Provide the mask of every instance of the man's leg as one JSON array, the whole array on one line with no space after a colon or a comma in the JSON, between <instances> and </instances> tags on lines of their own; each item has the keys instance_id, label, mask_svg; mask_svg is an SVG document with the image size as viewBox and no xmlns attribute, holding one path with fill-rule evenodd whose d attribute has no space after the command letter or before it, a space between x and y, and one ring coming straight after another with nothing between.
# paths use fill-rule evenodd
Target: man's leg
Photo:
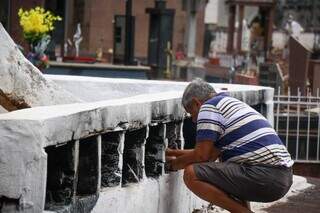
<instances>
[{"instance_id":1,"label":"man's leg","mask_svg":"<svg viewBox=\"0 0 320 213\"><path fill-rule=\"evenodd\" d=\"M227 210L233 213L246 213L251 212L250 210L228 196L227 194L216 187L208 183L198 180L193 168L193 165L189 165L189 166L185 168L184 175L184 181L187 187L200 198L214 204Z\"/></svg>"}]
</instances>

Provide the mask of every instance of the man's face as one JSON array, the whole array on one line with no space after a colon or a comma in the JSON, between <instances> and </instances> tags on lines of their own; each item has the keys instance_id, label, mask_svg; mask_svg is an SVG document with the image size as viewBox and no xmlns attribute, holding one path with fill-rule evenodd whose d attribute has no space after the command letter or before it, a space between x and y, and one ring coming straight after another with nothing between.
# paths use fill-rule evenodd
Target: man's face
<instances>
[{"instance_id":1,"label":"man's face","mask_svg":"<svg viewBox=\"0 0 320 213\"><path fill-rule=\"evenodd\" d=\"M192 120L195 124L197 121L197 120L200 108L202 104L203 103L196 98L193 98L191 102L185 109L191 116L192 118Z\"/></svg>"}]
</instances>

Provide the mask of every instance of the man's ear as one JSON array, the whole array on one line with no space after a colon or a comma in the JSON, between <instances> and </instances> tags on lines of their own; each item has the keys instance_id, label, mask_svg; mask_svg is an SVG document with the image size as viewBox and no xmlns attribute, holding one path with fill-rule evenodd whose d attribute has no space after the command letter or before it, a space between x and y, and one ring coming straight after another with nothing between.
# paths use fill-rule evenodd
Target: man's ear
<instances>
[{"instance_id":1,"label":"man's ear","mask_svg":"<svg viewBox=\"0 0 320 213\"><path fill-rule=\"evenodd\" d=\"M198 98L194 97L192 99L194 104L195 104L196 107L200 108L202 104L202 103Z\"/></svg>"}]
</instances>

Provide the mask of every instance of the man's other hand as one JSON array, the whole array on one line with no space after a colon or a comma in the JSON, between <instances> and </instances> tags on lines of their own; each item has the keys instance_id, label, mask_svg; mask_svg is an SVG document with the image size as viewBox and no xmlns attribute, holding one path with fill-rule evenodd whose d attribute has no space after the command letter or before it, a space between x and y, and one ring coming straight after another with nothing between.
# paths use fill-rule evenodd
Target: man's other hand
<instances>
[{"instance_id":1,"label":"man's other hand","mask_svg":"<svg viewBox=\"0 0 320 213\"><path fill-rule=\"evenodd\" d=\"M165 152L165 156L168 157L173 156L171 157L175 157L175 153L173 149L169 148L167 148Z\"/></svg>"}]
</instances>

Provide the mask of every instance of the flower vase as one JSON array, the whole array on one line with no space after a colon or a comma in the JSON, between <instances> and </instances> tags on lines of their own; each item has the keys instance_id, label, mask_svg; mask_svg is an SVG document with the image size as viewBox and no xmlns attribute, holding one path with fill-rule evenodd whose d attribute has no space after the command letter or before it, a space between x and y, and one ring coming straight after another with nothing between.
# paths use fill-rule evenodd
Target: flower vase
<instances>
[{"instance_id":1,"label":"flower vase","mask_svg":"<svg viewBox=\"0 0 320 213\"><path fill-rule=\"evenodd\" d=\"M48 45L50 42L50 36L48 35L46 35L38 41L34 41L34 42L30 44L30 51L27 55L27 59L35 66L41 71L49 67L49 58L45 53L46 50Z\"/></svg>"},{"instance_id":2,"label":"flower vase","mask_svg":"<svg viewBox=\"0 0 320 213\"><path fill-rule=\"evenodd\" d=\"M20 8L18 12L19 22L22 29L23 35L25 39L30 45L30 52L27 53L26 57L37 67L42 71L49 66L49 62L48 57L45 53L46 48L50 42L51 38L49 34L55 29L54 24L56 21L60 21L63 19L59 16L55 16L52 12L48 11L41 7L36 7L29 10L25 10Z\"/></svg>"}]
</instances>

